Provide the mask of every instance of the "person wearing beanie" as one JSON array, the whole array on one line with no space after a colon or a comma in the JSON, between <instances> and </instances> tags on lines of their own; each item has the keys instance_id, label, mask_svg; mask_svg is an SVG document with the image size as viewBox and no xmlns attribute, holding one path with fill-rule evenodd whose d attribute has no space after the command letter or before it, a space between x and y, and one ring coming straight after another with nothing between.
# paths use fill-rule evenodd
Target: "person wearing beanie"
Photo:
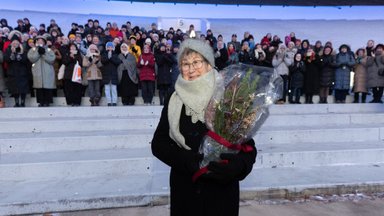
<instances>
[{"instance_id":1,"label":"person wearing beanie","mask_svg":"<svg viewBox=\"0 0 384 216\"><path fill-rule=\"evenodd\" d=\"M86 78L88 81L88 91L90 99L91 106L99 106L99 102L101 97L100 89L102 77L101 71L100 69L102 65L100 60L101 60L100 52L99 51L97 46L93 44L91 44L88 48L86 52L86 54L83 58L83 67L85 68L86 72Z\"/></svg>"},{"instance_id":2,"label":"person wearing beanie","mask_svg":"<svg viewBox=\"0 0 384 216\"><path fill-rule=\"evenodd\" d=\"M136 43L137 41L137 37L133 35L129 37L130 44L129 47L129 52L134 56L135 56L137 62L141 54L141 50L140 45L139 47Z\"/></svg>"},{"instance_id":3,"label":"person wearing beanie","mask_svg":"<svg viewBox=\"0 0 384 216\"><path fill-rule=\"evenodd\" d=\"M325 46L322 54L320 57L320 83L319 96L320 98L319 103L325 104L328 103L327 99L328 97L330 88L333 86L335 74L334 64L334 60L335 56L333 54L333 50L331 46ZM294 42L289 42L292 43Z\"/></svg>"},{"instance_id":4,"label":"person wearing beanie","mask_svg":"<svg viewBox=\"0 0 384 216\"><path fill-rule=\"evenodd\" d=\"M53 90L56 89L56 78L53 64L54 64L56 56L52 49L47 47L47 41L45 37L41 36L37 36L35 39L35 47L31 48L28 52L28 58L30 62L35 65L32 68L33 86L36 90L36 96L37 102L40 107L47 106L53 102Z\"/></svg>"},{"instance_id":5,"label":"person wearing beanie","mask_svg":"<svg viewBox=\"0 0 384 216\"><path fill-rule=\"evenodd\" d=\"M41 24L40 24L38 32L38 35L42 35L48 32L46 32L46 27L44 23L43 23Z\"/></svg>"},{"instance_id":6,"label":"person wearing beanie","mask_svg":"<svg viewBox=\"0 0 384 216\"><path fill-rule=\"evenodd\" d=\"M139 76L141 85L142 93L142 97L145 105L151 105L152 103L153 98L155 90L155 78L156 80L155 65L156 64L154 55L151 51L151 48L149 44L145 44L143 50L143 52L139 59L138 66L140 70Z\"/></svg>"},{"instance_id":7,"label":"person wearing beanie","mask_svg":"<svg viewBox=\"0 0 384 216\"><path fill-rule=\"evenodd\" d=\"M351 54L349 45L344 44L339 47L339 52L336 56L335 64L336 64L334 88L335 90L335 97L336 103L345 103L347 94L348 94L350 86L350 74L355 64L355 60L353 54Z\"/></svg>"},{"instance_id":8,"label":"person wearing beanie","mask_svg":"<svg viewBox=\"0 0 384 216\"><path fill-rule=\"evenodd\" d=\"M118 56L121 62L117 68L118 74L118 91L122 101L123 105L135 105L135 98L138 94L138 83L139 79L138 76L137 63L135 57L129 53L129 47L125 42L120 46L121 52Z\"/></svg>"},{"instance_id":9,"label":"person wearing beanie","mask_svg":"<svg viewBox=\"0 0 384 216\"><path fill-rule=\"evenodd\" d=\"M108 105L109 106L117 106L117 99L118 99L117 95L118 75L117 69L121 62L114 50L115 50L115 46L114 46L113 42L107 42L105 47L105 51L102 52L101 58L101 62L103 66L101 67L102 77L102 81L104 85L104 89L106 98Z\"/></svg>"},{"instance_id":10,"label":"person wearing beanie","mask_svg":"<svg viewBox=\"0 0 384 216\"><path fill-rule=\"evenodd\" d=\"M383 103L382 99L384 88L384 76L379 74L384 73L384 45L382 44L377 44L374 50L374 56L368 56L366 65L367 69L367 87L371 89L373 94L373 100L369 102L371 103Z\"/></svg>"},{"instance_id":11,"label":"person wearing beanie","mask_svg":"<svg viewBox=\"0 0 384 216\"><path fill-rule=\"evenodd\" d=\"M17 31L18 30L14 30L9 34L10 42L11 42L7 49L6 49L4 57L4 61L8 64L7 72L8 76L8 89L10 94L14 97L15 103L14 107L25 107L25 101L26 95L29 91L29 79L27 67L27 60L28 62L27 54L24 50L24 48L21 42L21 32Z\"/></svg>"},{"instance_id":12,"label":"person wearing beanie","mask_svg":"<svg viewBox=\"0 0 384 216\"><path fill-rule=\"evenodd\" d=\"M221 154L222 160L229 160L224 164L212 162L207 167L209 172L204 174L195 181L191 180L193 176L199 169L199 165L203 156L198 152L203 139L208 130L205 124L205 111L217 85L222 85L223 79L215 68L213 49L207 43L194 39L187 39L181 45L177 54L180 73L175 85L175 91L165 104L151 144L152 153L163 162L171 167L170 178L170 215L214 215L235 216L239 215L239 181L243 179L251 172L257 152L252 139L245 144L252 146L252 150L246 153L242 152L235 154Z\"/></svg>"}]
</instances>

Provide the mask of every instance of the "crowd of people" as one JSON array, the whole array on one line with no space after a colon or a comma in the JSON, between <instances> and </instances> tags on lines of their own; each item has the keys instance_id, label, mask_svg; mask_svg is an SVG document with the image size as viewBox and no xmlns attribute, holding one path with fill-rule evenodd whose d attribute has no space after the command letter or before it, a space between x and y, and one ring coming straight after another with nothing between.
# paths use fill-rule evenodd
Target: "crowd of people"
<instances>
[{"instance_id":1,"label":"crowd of people","mask_svg":"<svg viewBox=\"0 0 384 216\"><path fill-rule=\"evenodd\" d=\"M237 39L237 34L233 34L229 42L225 42L222 35L215 36L210 29L203 33L195 31L193 24L186 32L171 27L167 30L159 29L154 22L149 30L133 25L128 21L119 27L115 22L108 22L105 27L100 26L99 21L91 19L84 25L73 23L69 32L63 32L53 18L49 25L41 24L37 27L31 24L28 18L17 20L17 26L11 27L6 19L0 19L0 89L1 99L6 91L15 99L15 107L24 107L27 93L35 97L39 106L50 106L59 89L63 89L68 106L80 106L82 97L89 96L91 105L97 107L103 94L109 106L116 106L120 95L123 105L134 105L139 88L145 105L153 104L154 92L158 90L161 106L174 89L175 82L180 73L176 56L181 42L188 38L196 38L209 44L214 49L215 65L219 71L231 64L243 63L274 68L284 81L283 97L276 103L300 103L300 97L305 94L305 103L313 103L313 95L319 95L320 99L319 103L327 103L328 94L334 94L336 103L346 103L346 97L350 92L351 72L354 72L354 80L352 88L355 103L366 103L367 94L373 93L372 103L382 103L384 84L384 45L368 40L366 47L353 51L348 45L344 44L337 48L333 47L331 42L310 44L309 40L301 40L292 32L283 38L269 33L257 41L250 32L245 32L242 39Z\"/></svg>"}]
</instances>

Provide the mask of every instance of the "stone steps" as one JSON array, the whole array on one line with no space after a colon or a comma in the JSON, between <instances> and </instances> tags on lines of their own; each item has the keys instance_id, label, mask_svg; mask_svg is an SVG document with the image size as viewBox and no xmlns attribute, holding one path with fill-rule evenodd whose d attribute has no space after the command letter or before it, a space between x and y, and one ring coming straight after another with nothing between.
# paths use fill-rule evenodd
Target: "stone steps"
<instances>
[{"instance_id":1,"label":"stone steps","mask_svg":"<svg viewBox=\"0 0 384 216\"><path fill-rule=\"evenodd\" d=\"M168 202L169 186L169 168L151 155L150 144L161 113L162 106L100 107L87 107L63 107L2 109L0 113L0 125L4 125L0 131L0 209L0 215L25 214L53 211L64 211L144 205ZM269 193L273 189L285 191L281 196L323 187L328 189L353 186L359 188L366 184L383 185L384 149L384 106L380 104L316 104L312 105L275 105L270 107L270 116L254 138L258 149L258 155L252 174L242 183L242 197L249 197ZM364 176L359 179L356 174Z\"/></svg>"}]
</instances>

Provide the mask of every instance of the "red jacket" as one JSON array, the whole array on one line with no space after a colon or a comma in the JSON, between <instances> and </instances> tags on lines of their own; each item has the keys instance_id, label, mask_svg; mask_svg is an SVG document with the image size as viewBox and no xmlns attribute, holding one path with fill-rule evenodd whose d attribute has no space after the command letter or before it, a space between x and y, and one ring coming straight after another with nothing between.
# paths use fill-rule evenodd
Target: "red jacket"
<instances>
[{"instance_id":1,"label":"red jacket","mask_svg":"<svg viewBox=\"0 0 384 216\"><path fill-rule=\"evenodd\" d=\"M140 81L155 81L156 77L155 70L155 58L153 54L151 53L142 53L138 60L138 67L140 71L139 73L139 77ZM144 65L141 64L141 60L143 60L144 64ZM149 64L145 65L147 61L149 62L147 63Z\"/></svg>"}]
</instances>

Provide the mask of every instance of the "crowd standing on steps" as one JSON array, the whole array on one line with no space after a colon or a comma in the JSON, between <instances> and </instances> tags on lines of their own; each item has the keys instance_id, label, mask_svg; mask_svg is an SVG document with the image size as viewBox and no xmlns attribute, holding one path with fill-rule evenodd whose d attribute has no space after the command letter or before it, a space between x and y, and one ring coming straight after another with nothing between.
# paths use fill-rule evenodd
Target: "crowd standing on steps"
<instances>
[{"instance_id":1,"label":"crowd standing on steps","mask_svg":"<svg viewBox=\"0 0 384 216\"><path fill-rule=\"evenodd\" d=\"M268 32L259 40L249 32L245 32L242 38L238 38L237 33L233 33L230 39L226 41L221 34L216 35L213 29L209 29L205 32L199 32L192 24L187 32L172 27L167 30L159 29L156 23L152 23L148 32L144 27L135 26L129 21L120 25L115 22L107 22L106 26L101 26L99 20L89 19L84 25L73 22L68 32L63 32L58 23L52 18L48 26L44 23L36 25L27 18L16 20L15 27L11 26L6 18L1 18L0 23L0 98L2 102L8 95L14 98L14 107L26 107L26 98L36 98L39 107L50 106L59 92L63 92L68 106L81 106L83 96L89 96L91 106L99 106L101 99L105 98L108 106L117 106L120 97L122 105L134 105L140 92L145 105L152 105L154 96L158 94L162 106L174 90L174 85L180 73L176 56L180 43L189 38L200 40L212 47L215 65L219 71L231 64L242 63L274 68L276 73L284 79L283 96L276 104L292 103L296 104L304 102L310 104L318 101L312 100L316 94L320 97L318 103L329 103L328 95L334 95L334 103L346 103L348 94L354 94L352 103L366 103L368 94L373 96L369 103L383 103L384 77L384 45L368 39L367 44L354 52L347 43L334 48L331 41L310 43L309 39L301 39L292 31L283 38ZM81 82L74 81L74 71L81 67ZM303 96L304 100L299 100Z\"/></svg>"}]
</instances>

